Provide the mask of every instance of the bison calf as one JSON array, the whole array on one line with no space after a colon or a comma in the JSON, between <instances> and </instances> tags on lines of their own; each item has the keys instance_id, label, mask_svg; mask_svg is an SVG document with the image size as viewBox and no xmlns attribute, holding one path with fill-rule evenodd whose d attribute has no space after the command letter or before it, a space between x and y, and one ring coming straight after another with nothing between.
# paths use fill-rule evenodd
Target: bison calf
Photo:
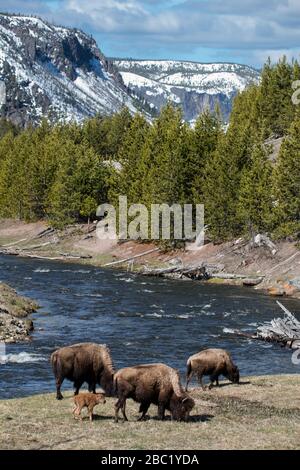
<instances>
[{"instance_id":1,"label":"bison calf","mask_svg":"<svg viewBox=\"0 0 300 470\"><path fill-rule=\"evenodd\" d=\"M214 382L216 381L216 385L219 386L219 376L222 375L229 379L232 383L239 383L239 369L233 362L230 354L226 350L220 349L206 349L190 357L187 362L186 391L188 390L188 385L193 375L196 374L198 378L203 390L205 389L202 379L204 375L210 375L210 383L209 388L212 388Z\"/></svg>"},{"instance_id":2,"label":"bison calf","mask_svg":"<svg viewBox=\"0 0 300 470\"><path fill-rule=\"evenodd\" d=\"M82 408L87 407L90 421L94 420L93 419L93 410L95 406L101 403L105 404L106 402L104 393L82 393L75 396L74 397L74 403L73 414L75 419L79 419L82 420L82 418L81 414Z\"/></svg>"}]
</instances>

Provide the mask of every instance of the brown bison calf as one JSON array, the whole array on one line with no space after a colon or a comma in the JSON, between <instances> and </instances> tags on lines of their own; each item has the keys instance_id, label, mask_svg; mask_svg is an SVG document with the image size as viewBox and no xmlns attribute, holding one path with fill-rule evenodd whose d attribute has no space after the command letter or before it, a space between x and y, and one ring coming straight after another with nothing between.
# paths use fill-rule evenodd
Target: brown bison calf
<instances>
[{"instance_id":1,"label":"brown bison calf","mask_svg":"<svg viewBox=\"0 0 300 470\"><path fill-rule=\"evenodd\" d=\"M99 384L104 390L107 395L111 395L113 387L113 379L114 369L109 349L104 345L100 345L93 343L80 343L70 346L62 347L54 352L51 356L51 362L56 382L56 387L57 393L56 397L58 400L62 399L61 388L64 379L68 379L74 383L75 391L76 396L79 392L80 388L84 382L88 383L89 392L96 393L96 385Z\"/></svg>"},{"instance_id":2,"label":"brown bison calf","mask_svg":"<svg viewBox=\"0 0 300 470\"><path fill-rule=\"evenodd\" d=\"M126 401L129 397L140 404L139 410L142 414L139 420L144 420L151 403L158 406L158 418L164 420L166 410L170 410L172 419L177 420L187 420L190 412L194 406L194 401L182 388L180 381L179 373L175 370L163 364L151 364L149 365L142 365L120 369L114 376L114 389L118 399L115 405L115 421L118 422L118 418L119 410L121 409L125 422L127 418L125 411Z\"/></svg>"},{"instance_id":3,"label":"brown bison calf","mask_svg":"<svg viewBox=\"0 0 300 470\"><path fill-rule=\"evenodd\" d=\"M204 375L209 375L211 383L208 388L212 388L214 382L216 381L216 385L219 386L219 376L222 375L229 379L232 383L239 383L239 369L233 362L230 354L226 350L220 349L206 349L190 357L187 362L186 391L188 390L188 385L193 375L196 374L198 378L203 390L205 389L202 379Z\"/></svg>"},{"instance_id":4,"label":"brown bison calf","mask_svg":"<svg viewBox=\"0 0 300 470\"><path fill-rule=\"evenodd\" d=\"M74 397L74 403L73 414L75 419L79 419L82 420L82 418L81 414L82 408L87 407L90 421L94 420L93 419L93 410L96 405L101 403L105 404L106 402L104 393L82 393L75 396Z\"/></svg>"}]
</instances>

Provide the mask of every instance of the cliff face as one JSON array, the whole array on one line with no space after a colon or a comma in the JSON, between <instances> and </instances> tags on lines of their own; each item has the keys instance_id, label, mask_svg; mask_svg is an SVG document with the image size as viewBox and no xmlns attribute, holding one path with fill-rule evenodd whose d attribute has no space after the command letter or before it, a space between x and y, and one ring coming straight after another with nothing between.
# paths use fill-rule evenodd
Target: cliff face
<instances>
[{"instance_id":1,"label":"cliff face","mask_svg":"<svg viewBox=\"0 0 300 470\"><path fill-rule=\"evenodd\" d=\"M146 99L151 106L159 110L169 101L182 107L185 120L192 122L206 109L214 110L217 104L222 112L225 122L229 117L233 100L237 93L243 90L252 83L258 83L260 76L258 71L248 66L229 63L215 63L210 64L182 61L128 60L114 59L114 63L121 73L124 82L138 97Z\"/></svg>"},{"instance_id":2,"label":"cliff face","mask_svg":"<svg viewBox=\"0 0 300 470\"><path fill-rule=\"evenodd\" d=\"M1 107L1 114L17 124L26 125L30 122L37 123L44 116L55 119L74 120L79 121L85 117L93 115L98 112L106 114L119 110L122 106L127 105L133 112L135 108L133 102L115 66L105 57L91 37L78 30L54 26L34 17L7 15L0 14L0 80L5 84L6 92L5 102Z\"/></svg>"}]
</instances>

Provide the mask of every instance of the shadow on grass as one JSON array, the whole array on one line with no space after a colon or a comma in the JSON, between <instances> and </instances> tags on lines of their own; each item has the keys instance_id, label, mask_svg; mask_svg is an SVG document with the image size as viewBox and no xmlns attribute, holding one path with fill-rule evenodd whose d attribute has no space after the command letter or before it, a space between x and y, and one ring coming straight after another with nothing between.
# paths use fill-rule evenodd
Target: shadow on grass
<instances>
[{"instance_id":1,"label":"shadow on grass","mask_svg":"<svg viewBox=\"0 0 300 470\"><path fill-rule=\"evenodd\" d=\"M241 381L237 384L234 384L230 382L221 383L219 386L220 387L214 386L213 385L213 389L221 388L229 386L238 386L249 385L252 383L249 381Z\"/></svg>"},{"instance_id":2,"label":"shadow on grass","mask_svg":"<svg viewBox=\"0 0 300 470\"><path fill-rule=\"evenodd\" d=\"M207 422L214 418L214 415L208 414L202 414L200 415L191 415L188 420L187 423L203 422ZM168 422L172 421L171 416L166 416L163 422ZM160 421L158 417L157 416L155 417L151 418L156 421ZM174 423L178 422L179 421L174 421ZM146 417L149 419L150 419L150 417Z\"/></svg>"},{"instance_id":3,"label":"shadow on grass","mask_svg":"<svg viewBox=\"0 0 300 470\"><path fill-rule=\"evenodd\" d=\"M200 385L197 388L197 386L189 388L188 393L199 392L208 393L212 390L217 390L226 387L230 386L234 386L236 387L245 385L249 385L252 383L249 381L242 381L237 384L235 384L231 382L223 382L218 385L220 386L215 385L214 384L210 390L208 384L205 385L205 387L204 391Z\"/></svg>"},{"instance_id":4,"label":"shadow on grass","mask_svg":"<svg viewBox=\"0 0 300 470\"><path fill-rule=\"evenodd\" d=\"M101 421L112 420L113 422L114 418L113 416L106 416L95 414L93 414L93 421ZM82 416L83 420L84 421L89 420L89 417L87 416Z\"/></svg>"}]
</instances>

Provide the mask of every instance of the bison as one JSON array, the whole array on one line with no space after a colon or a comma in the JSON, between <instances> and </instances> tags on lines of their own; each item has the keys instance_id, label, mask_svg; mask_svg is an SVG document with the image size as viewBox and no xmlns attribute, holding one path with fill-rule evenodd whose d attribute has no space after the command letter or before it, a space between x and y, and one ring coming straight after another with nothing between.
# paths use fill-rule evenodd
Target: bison
<instances>
[{"instance_id":1,"label":"bison","mask_svg":"<svg viewBox=\"0 0 300 470\"><path fill-rule=\"evenodd\" d=\"M144 420L150 404L154 404L158 406L158 416L162 421L165 417L165 411L170 410L172 419L180 421L188 419L189 414L195 405L194 401L182 388L180 381L179 373L174 369L164 364L150 364L148 365L140 365L119 370L114 376L114 391L119 400L115 405L115 421L118 422L119 409L122 410L124 421L128 421L125 411L127 397L141 404L139 411L142 414L139 420Z\"/></svg>"},{"instance_id":2,"label":"bison","mask_svg":"<svg viewBox=\"0 0 300 470\"><path fill-rule=\"evenodd\" d=\"M65 378L74 383L75 391L74 395L78 395L80 388L84 382L87 382L89 391L95 393L97 383L105 390L106 395L111 395L113 387L113 379L114 369L109 349L104 345L100 345L92 343L81 343L57 349L51 356L51 362L56 382L56 389L57 393L56 398L59 400L63 398L61 391L61 386Z\"/></svg>"},{"instance_id":3,"label":"bison","mask_svg":"<svg viewBox=\"0 0 300 470\"><path fill-rule=\"evenodd\" d=\"M75 396L74 397L74 401L73 414L75 419L79 419L82 420L82 418L81 414L82 408L87 407L88 409L88 413L90 421L94 420L93 419L93 410L95 406L101 403L105 404L106 402L105 398L105 394L101 393L81 393Z\"/></svg>"},{"instance_id":4,"label":"bison","mask_svg":"<svg viewBox=\"0 0 300 470\"><path fill-rule=\"evenodd\" d=\"M190 357L187 362L186 391L188 390L188 385L194 373L197 374L198 378L203 390L205 389L202 379L203 375L209 375L211 383L208 388L212 388L214 382L216 381L216 385L219 386L219 376L222 375L229 379L232 383L239 383L239 369L233 362L230 354L226 350L220 349L206 349Z\"/></svg>"}]
</instances>

